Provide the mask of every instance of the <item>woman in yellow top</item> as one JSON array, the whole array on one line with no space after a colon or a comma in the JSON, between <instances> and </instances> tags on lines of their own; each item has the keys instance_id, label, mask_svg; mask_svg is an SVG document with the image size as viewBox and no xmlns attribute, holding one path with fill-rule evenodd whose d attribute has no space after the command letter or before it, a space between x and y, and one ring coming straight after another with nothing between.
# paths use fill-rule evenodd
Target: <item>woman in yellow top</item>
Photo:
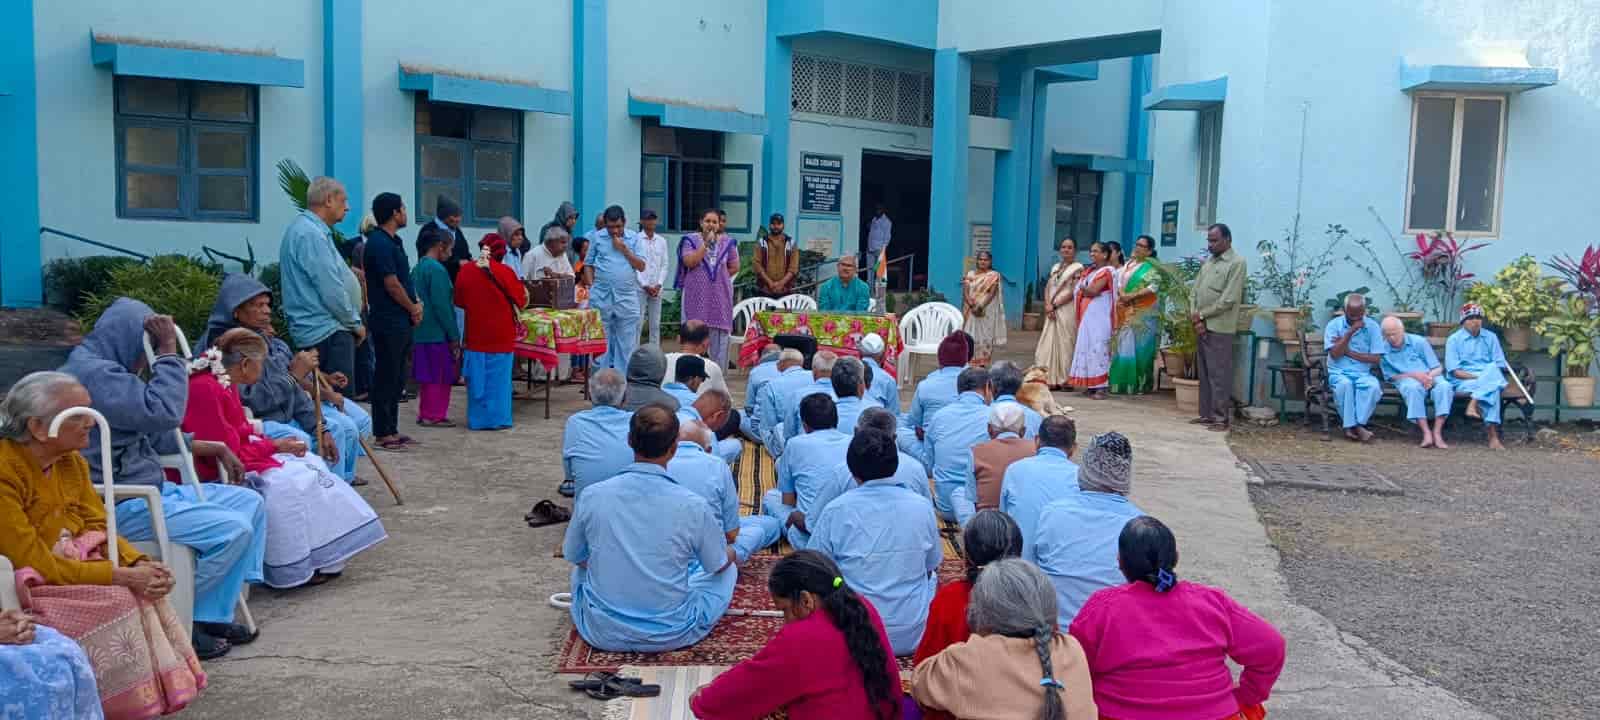
<instances>
[{"instance_id":1,"label":"woman in yellow top","mask_svg":"<svg viewBox=\"0 0 1600 720\"><path fill-rule=\"evenodd\" d=\"M90 404L90 395L71 375L55 372L36 372L21 379L0 402L0 554L10 559L27 590L24 606L40 624L53 627L82 645L94 669L105 717L116 720L152 718L180 710L195 698L206 683L188 634L165 599L174 582L167 567L145 556L119 537L115 543L119 562L115 568L106 558L106 515L102 497L91 483L88 465L78 451L86 447L93 421L81 416L64 421L56 438L49 437L49 425L62 410ZM142 641L130 647L128 641L135 638Z\"/></svg>"}]
</instances>

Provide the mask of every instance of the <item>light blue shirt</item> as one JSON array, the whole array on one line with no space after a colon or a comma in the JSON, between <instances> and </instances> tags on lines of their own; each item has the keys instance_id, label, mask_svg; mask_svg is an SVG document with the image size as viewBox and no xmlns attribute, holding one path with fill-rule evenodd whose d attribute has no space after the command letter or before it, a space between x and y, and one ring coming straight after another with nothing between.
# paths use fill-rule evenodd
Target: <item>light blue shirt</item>
<instances>
[{"instance_id":1,"label":"light blue shirt","mask_svg":"<svg viewBox=\"0 0 1600 720\"><path fill-rule=\"evenodd\" d=\"M1459 369L1471 372L1492 365L1503 367L1509 367L1498 336L1492 331L1483 327L1475 337L1463 327L1451 334L1446 342L1445 372L1452 373Z\"/></svg>"},{"instance_id":2,"label":"light blue shirt","mask_svg":"<svg viewBox=\"0 0 1600 720\"><path fill-rule=\"evenodd\" d=\"M874 401L858 397L836 398L836 409L838 421L836 428L843 433L854 434L860 416L866 409L880 406Z\"/></svg>"},{"instance_id":3,"label":"light blue shirt","mask_svg":"<svg viewBox=\"0 0 1600 720\"><path fill-rule=\"evenodd\" d=\"M991 404L991 407L1004 403L1014 404L1021 408L1025 422L1025 431L1022 437L1033 438L1037 436L1038 429L1043 420L1042 415L1030 407L1019 402L1015 395L998 395Z\"/></svg>"},{"instance_id":4,"label":"light blue shirt","mask_svg":"<svg viewBox=\"0 0 1600 720\"><path fill-rule=\"evenodd\" d=\"M738 494L730 466L726 462L702 449L700 445L692 442L680 441L674 456L668 463L667 472L680 486L690 489L705 498L715 517L719 519L723 533L737 531L740 527Z\"/></svg>"},{"instance_id":5,"label":"light blue shirt","mask_svg":"<svg viewBox=\"0 0 1600 720\"><path fill-rule=\"evenodd\" d=\"M918 494L931 504L932 500L926 471L921 462L906 453L897 451L898 461L896 470L889 480L893 484L903 487ZM841 462L836 466L832 480L819 491L816 501L818 507L825 509L829 503L840 495L858 486L846 462Z\"/></svg>"},{"instance_id":6,"label":"light blue shirt","mask_svg":"<svg viewBox=\"0 0 1600 720\"><path fill-rule=\"evenodd\" d=\"M822 506L817 499L828 493L828 489L834 478L834 470L840 459L845 456L851 437L831 428L812 432L790 440L776 467L776 485L781 494L794 493L796 497L795 508L806 516L808 528ZM809 534L792 527L790 533L791 543L802 548L809 544Z\"/></svg>"},{"instance_id":7,"label":"light blue shirt","mask_svg":"<svg viewBox=\"0 0 1600 720\"><path fill-rule=\"evenodd\" d=\"M1089 597L1096 591L1126 582L1118 566L1118 541L1122 530L1128 521L1145 513L1124 496L1113 493L1079 491L1047 504L1039 513L1035 533L1024 537L1031 545L1034 557L1029 557L1049 578L1056 589L1058 604L1058 624L1066 628Z\"/></svg>"},{"instance_id":8,"label":"light blue shirt","mask_svg":"<svg viewBox=\"0 0 1600 720\"><path fill-rule=\"evenodd\" d=\"M1078 467L1062 450L1052 447L1043 447L1031 458L1025 458L1011 464L1003 475L999 509L1011 516L1021 530L1023 541L1022 558L1033 561L1032 546L1040 511L1050 502L1079 493Z\"/></svg>"},{"instance_id":9,"label":"light blue shirt","mask_svg":"<svg viewBox=\"0 0 1600 720\"><path fill-rule=\"evenodd\" d=\"M562 549L564 559L575 565L585 566L574 571L572 618L582 637L597 648L618 649L658 646L689 637L726 609L710 606L706 593L692 593L691 576L701 572L729 572L726 536L705 497L675 483L663 467L646 463L632 463L616 476L591 486L569 522Z\"/></svg>"},{"instance_id":10,"label":"light blue shirt","mask_svg":"<svg viewBox=\"0 0 1600 720\"><path fill-rule=\"evenodd\" d=\"M627 441L627 428L631 420L632 413L610 406L598 406L575 414L567 419L563 436L562 458L566 477L574 481L576 494L581 495L586 488L611 477L633 462L634 454Z\"/></svg>"},{"instance_id":11,"label":"light blue shirt","mask_svg":"<svg viewBox=\"0 0 1600 720\"><path fill-rule=\"evenodd\" d=\"M904 425L909 428L926 428L938 411L955 400L957 396L957 379L963 368L958 367L941 368L926 376L917 384L910 407L907 412Z\"/></svg>"},{"instance_id":12,"label":"light blue shirt","mask_svg":"<svg viewBox=\"0 0 1600 720\"><path fill-rule=\"evenodd\" d=\"M591 231L586 237L590 240L587 256L587 266L593 268L594 282L590 290L590 305L601 310L614 308L620 311L639 312L638 276L626 257L614 248L609 233L603 229ZM644 253L642 237L636 231L624 229L623 242L634 255L642 258Z\"/></svg>"},{"instance_id":13,"label":"light blue shirt","mask_svg":"<svg viewBox=\"0 0 1600 720\"><path fill-rule=\"evenodd\" d=\"M662 384L662 390L677 399L679 404L680 409L692 407L698 395L681 382L674 381Z\"/></svg>"},{"instance_id":14,"label":"light blue shirt","mask_svg":"<svg viewBox=\"0 0 1600 720\"><path fill-rule=\"evenodd\" d=\"M975 472L976 464L975 453L969 449L969 463L968 467L973 469L967 476L964 485L953 492L951 498L952 510L958 523L964 526L977 511L976 504L978 497L977 478ZM1003 432L994 436L992 440L1015 439L1020 439L1016 433L1008 432Z\"/></svg>"},{"instance_id":15,"label":"light blue shirt","mask_svg":"<svg viewBox=\"0 0 1600 720\"><path fill-rule=\"evenodd\" d=\"M1351 339L1347 349L1354 352L1377 355L1383 355L1389 346L1382 338L1378 322L1371 318L1366 318L1356 336ZM1372 365L1358 360L1347 354L1339 358L1328 357L1330 371L1349 376L1371 375ZM1349 324L1343 315L1329 321L1325 329L1324 347L1330 351L1342 336L1350 331Z\"/></svg>"},{"instance_id":16,"label":"light blue shirt","mask_svg":"<svg viewBox=\"0 0 1600 720\"><path fill-rule=\"evenodd\" d=\"M872 366L872 379L871 386L867 393L867 397L877 401L881 406L898 415L900 411L900 405L899 390L896 379L883 369L879 362L871 358L862 358L863 363Z\"/></svg>"},{"instance_id":17,"label":"light blue shirt","mask_svg":"<svg viewBox=\"0 0 1600 720\"><path fill-rule=\"evenodd\" d=\"M758 423L761 395L766 384L782 374L778 369L776 360L770 360L758 364L749 371L747 378L744 409L751 419L753 429L759 433L760 427Z\"/></svg>"},{"instance_id":18,"label":"light blue shirt","mask_svg":"<svg viewBox=\"0 0 1600 720\"><path fill-rule=\"evenodd\" d=\"M877 607L895 655L913 654L922 636L937 583L936 572L943 559L943 548L934 512L925 499L895 484L892 479L871 480L836 498L817 519L809 547L833 558L847 584Z\"/></svg>"},{"instance_id":19,"label":"light blue shirt","mask_svg":"<svg viewBox=\"0 0 1600 720\"><path fill-rule=\"evenodd\" d=\"M803 428L800 413L801 402L807 397L813 394L825 394L829 397L837 400L832 388L831 378L820 378L792 390L785 401L784 412L784 424L786 440L792 440L801 434Z\"/></svg>"},{"instance_id":20,"label":"light blue shirt","mask_svg":"<svg viewBox=\"0 0 1600 720\"><path fill-rule=\"evenodd\" d=\"M1404 335L1404 340L1400 348L1395 348L1385 340L1381 368L1386 379L1393 381L1396 376L1409 373L1427 373L1434 369L1440 367L1440 363L1431 344L1422 336L1408 333Z\"/></svg>"},{"instance_id":21,"label":"light blue shirt","mask_svg":"<svg viewBox=\"0 0 1600 720\"><path fill-rule=\"evenodd\" d=\"M329 228L320 217L309 211L301 211L286 228L279 248L282 306L288 322L291 338L298 347L307 347L317 344L339 330L354 330L362 325L355 298L359 297L358 281L334 245Z\"/></svg>"},{"instance_id":22,"label":"light blue shirt","mask_svg":"<svg viewBox=\"0 0 1600 720\"><path fill-rule=\"evenodd\" d=\"M782 453L786 429L786 418L785 414L789 393L802 387L810 385L812 381L812 372L800 366L795 366L781 373L763 386L759 409L761 414L760 426L764 445L775 457Z\"/></svg>"},{"instance_id":23,"label":"light blue shirt","mask_svg":"<svg viewBox=\"0 0 1600 720\"><path fill-rule=\"evenodd\" d=\"M990 439L988 432L989 407L981 395L973 392L959 393L954 401L940 409L926 429L925 440L933 465L933 477L936 507L943 513L953 512L951 497L956 488L964 486L972 472L971 448Z\"/></svg>"}]
</instances>

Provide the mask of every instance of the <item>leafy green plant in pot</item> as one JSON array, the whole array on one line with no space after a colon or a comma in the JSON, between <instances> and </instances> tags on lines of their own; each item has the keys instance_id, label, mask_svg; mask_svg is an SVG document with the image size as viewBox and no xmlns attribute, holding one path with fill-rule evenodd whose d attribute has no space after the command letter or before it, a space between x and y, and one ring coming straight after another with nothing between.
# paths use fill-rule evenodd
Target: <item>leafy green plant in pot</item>
<instances>
[{"instance_id":1,"label":"leafy green plant in pot","mask_svg":"<svg viewBox=\"0 0 1600 720\"><path fill-rule=\"evenodd\" d=\"M1191 256L1172 263L1157 266L1157 289L1162 302L1162 310L1159 320L1165 339L1162 351L1163 364L1175 387L1178 408L1185 412L1198 412L1198 366L1196 360L1198 337L1189 315L1192 297L1192 284L1198 273L1201 260Z\"/></svg>"},{"instance_id":2,"label":"leafy green plant in pot","mask_svg":"<svg viewBox=\"0 0 1600 720\"><path fill-rule=\"evenodd\" d=\"M1600 315L1591 312L1585 299L1579 296L1570 296L1558 303L1554 313L1538 322L1536 330L1550 342L1548 350L1551 357L1561 359L1561 380L1562 394L1568 405L1576 407L1589 407L1593 405L1596 379L1590 371L1595 362L1597 347L1600 342Z\"/></svg>"},{"instance_id":3,"label":"leafy green plant in pot","mask_svg":"<svg viewBox=\"0 0 1600 720\"><path fill-rule=\"evenodd\" d=\"M1276 297L1278 304L1272 311L1278 338L1286 343L1296 341L1311 308L1311 299L1321 279L1327 276L1335 262L1334 253L1337 247L1347 239L1349 231L1339 225L1330 225L1324 230L1325 244L1319 251L1312 248L1310 241L1301 237L1300 220L1298 215L1280 240L1263 240L1257 244L1258 259L1254 262L1256 269L1253 278L1260 289Z\"/></svg>"},{"instance_id":4,"label":"leafy green plant in pot","mask_svg":"<svg viewBox=\"0 0 1600 720\"><path fill-rule=\"evenodd\" d=\"M1525 254L1497 272L1492 282L1475 283L1465 290L1463 298L1482 307L1487 321L1499 328L1508 350L1521 352L1530 349L1532 338L1532 326L1558 305L1562 295L1561 279L1544 276L1538 262L1530 255Z\"/></svg>"},{"instance_id":5,"label":"leafy green plant in pot","mask_svg":"<svg viewBox=\"0 0 1600 720\"><path fill-rule=\"evenodd\" d=\"M1379 308L1373 301L1370 294L1372 290L1368 287L1364 286L1355 289L1342 291L1332 298L1326 299L1324 306L1329 312L1329 319L1343 315L1345 303L1349 295L1357 294L1367 299L1366 310L1368 316L1381 317L1381 312Z\"/></svg>"}]
</instances>

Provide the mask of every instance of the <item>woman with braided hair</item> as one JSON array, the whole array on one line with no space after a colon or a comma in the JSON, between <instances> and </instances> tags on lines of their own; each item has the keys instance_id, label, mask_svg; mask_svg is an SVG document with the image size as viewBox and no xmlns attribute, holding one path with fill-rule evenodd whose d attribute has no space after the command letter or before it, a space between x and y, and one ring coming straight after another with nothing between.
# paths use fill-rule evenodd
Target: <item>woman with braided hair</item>
<instances>
[{"instance_id":1,"label":"woman with braided hair","mask_svg":"<svg viewBox=\"0 0 1600 720\"><path fill-rule=\"evenodd\" d=\"M1059 631L1056 622L1055 592L1045 575L1026 561L1013 558L995 561L983 569L972 590L967 619L974 635L968 641L955 643L917 666L912 681L912 694L922 706L968 720L1033 717L1039 720L1095 720L1097 716L1087 662L1077 641Z\"/></svg>"},{"instance_id":2,"label":"woman with braided hair","mask_svg":"<svg viewBox=\"0 0 1600 720\"><path fill-rule=\"evenodd\" d=\"M966 569L965 578L940 586L930 606L926 627L913 659L918 663L940 652L949 645L966 640L971 635L966 616L973 587L985 566L1002 559L1020 557L1022 549L1022 532L1010 516L998 510L986 509L976 513L963 528L962 539Z\"/></svg>"},{"instance_id":3,"label":"woman with braided hair","mask_svg":"<svg viewBox=\"0 0 1600 720\"><path fill-rule=\"evenodd\" d=\"M1103 713L1100 720L1261 720L1266 714L1263 705L1285 662L1285 640L1274 627L1217 588L1179 580L1174 572L1179 556L1172 530L1153 517L1142 516L1127 521L1118 539L1119 566L1128 583L1094 592L1071 623L1070 634L1082 645L1093 680L1094 699ZM1227 664L1229 659L1242 667L1236 684Z\"/></svg>"},{"instance_id":4,"label":"woman with braided hair","mask_svg":"<svg viewBox=\"0 0 1600 720\"><path fill-rule=\"evenodd\" d=\"M696 691L690 702L691 711L701 720L758 719L782 708L791 720L895 720L901 716L902 694L897 663L891 652L887 634L875 608L845 583L835 562L821 553L804 549L783 558L771 570L767 586L775 604L784 614L785 625L754 657L737 665Z\"/></svg>"}]
</instances>

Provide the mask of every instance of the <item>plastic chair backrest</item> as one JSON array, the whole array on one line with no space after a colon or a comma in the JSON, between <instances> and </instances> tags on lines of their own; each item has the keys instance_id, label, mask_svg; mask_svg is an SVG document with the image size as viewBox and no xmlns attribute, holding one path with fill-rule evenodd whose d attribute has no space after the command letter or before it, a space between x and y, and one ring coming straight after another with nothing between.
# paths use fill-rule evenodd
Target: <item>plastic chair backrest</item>
<instances>
[{"instance_id":1,"label":"plastic chair backrest","mask_svg":"<svg viewBox=\"0 0 1600 720\"><path fill-rule=\"evenodd\" d=\"M195 468L193 456L188 446L184 441L182 428L173 428L179 450L177 454L182 460L176 468L183 482L193 488L198 500L204 501L203 488ZM179 351L184 358L192 358L194 355L181 327L176 327L176 338ZM158 357L154 350L149 334L144 332L143 341L147 362L152 366ZM219 465L219 473L225 472ZM225 481L225 477L218 478Z\"/></svg>"},{"instance_id":2,"label":"plastic chair backrest","mask_svg":"<svg viewBox=\"0 0 1600 720\"><path fill-rule=\"evenodd\" d=\"M101 413L89 407L77 406L59 412L50 425L48 435L53 438L57 437L64 421L71 417L86 415L95 420L100 442L100 461L106 518L107 554L113 568L117 567L119 560L117 551L117 522L114 483L114 465L112 461L110 428L108 423ZM10 578L0 578L0 581L9 582Z\"/></svg>"},{"instance_id":3,"label":"plastic chair backrest","mask_svg":"<svg viewBox=\"0 0 1600 720\"><path fill-rule=\"evenodd\" d=\"M929 302L919 305L912 309L900 322L900 336L906 347L935 345L961 326L960 312L953 307L944 303Z\"/></svg>"},{"instance_id":4,"label":"plastic chair backrest","mask_svg":"<svg viewBox=\"0 0 1600 720\"><path fill-rule=\"evenodd\" d=\"M756 313L770 309L778 303L774 299L758 296L742 300L733 308L732 331L730 335L737 337L742 337L749 321L753 319Z\"/></svg>"},{"instance_id":5,"label":"plastic chair backrest","mask_svg":"<svg viewBox=\"0 0 1600 720\"><path fill-rule=\"evenodd\" d=\"M777 305L787 310L816 310L818 306L815 299L807 295L796 293L785 296L777 301Z\"/></svg>"}]
</instances>

